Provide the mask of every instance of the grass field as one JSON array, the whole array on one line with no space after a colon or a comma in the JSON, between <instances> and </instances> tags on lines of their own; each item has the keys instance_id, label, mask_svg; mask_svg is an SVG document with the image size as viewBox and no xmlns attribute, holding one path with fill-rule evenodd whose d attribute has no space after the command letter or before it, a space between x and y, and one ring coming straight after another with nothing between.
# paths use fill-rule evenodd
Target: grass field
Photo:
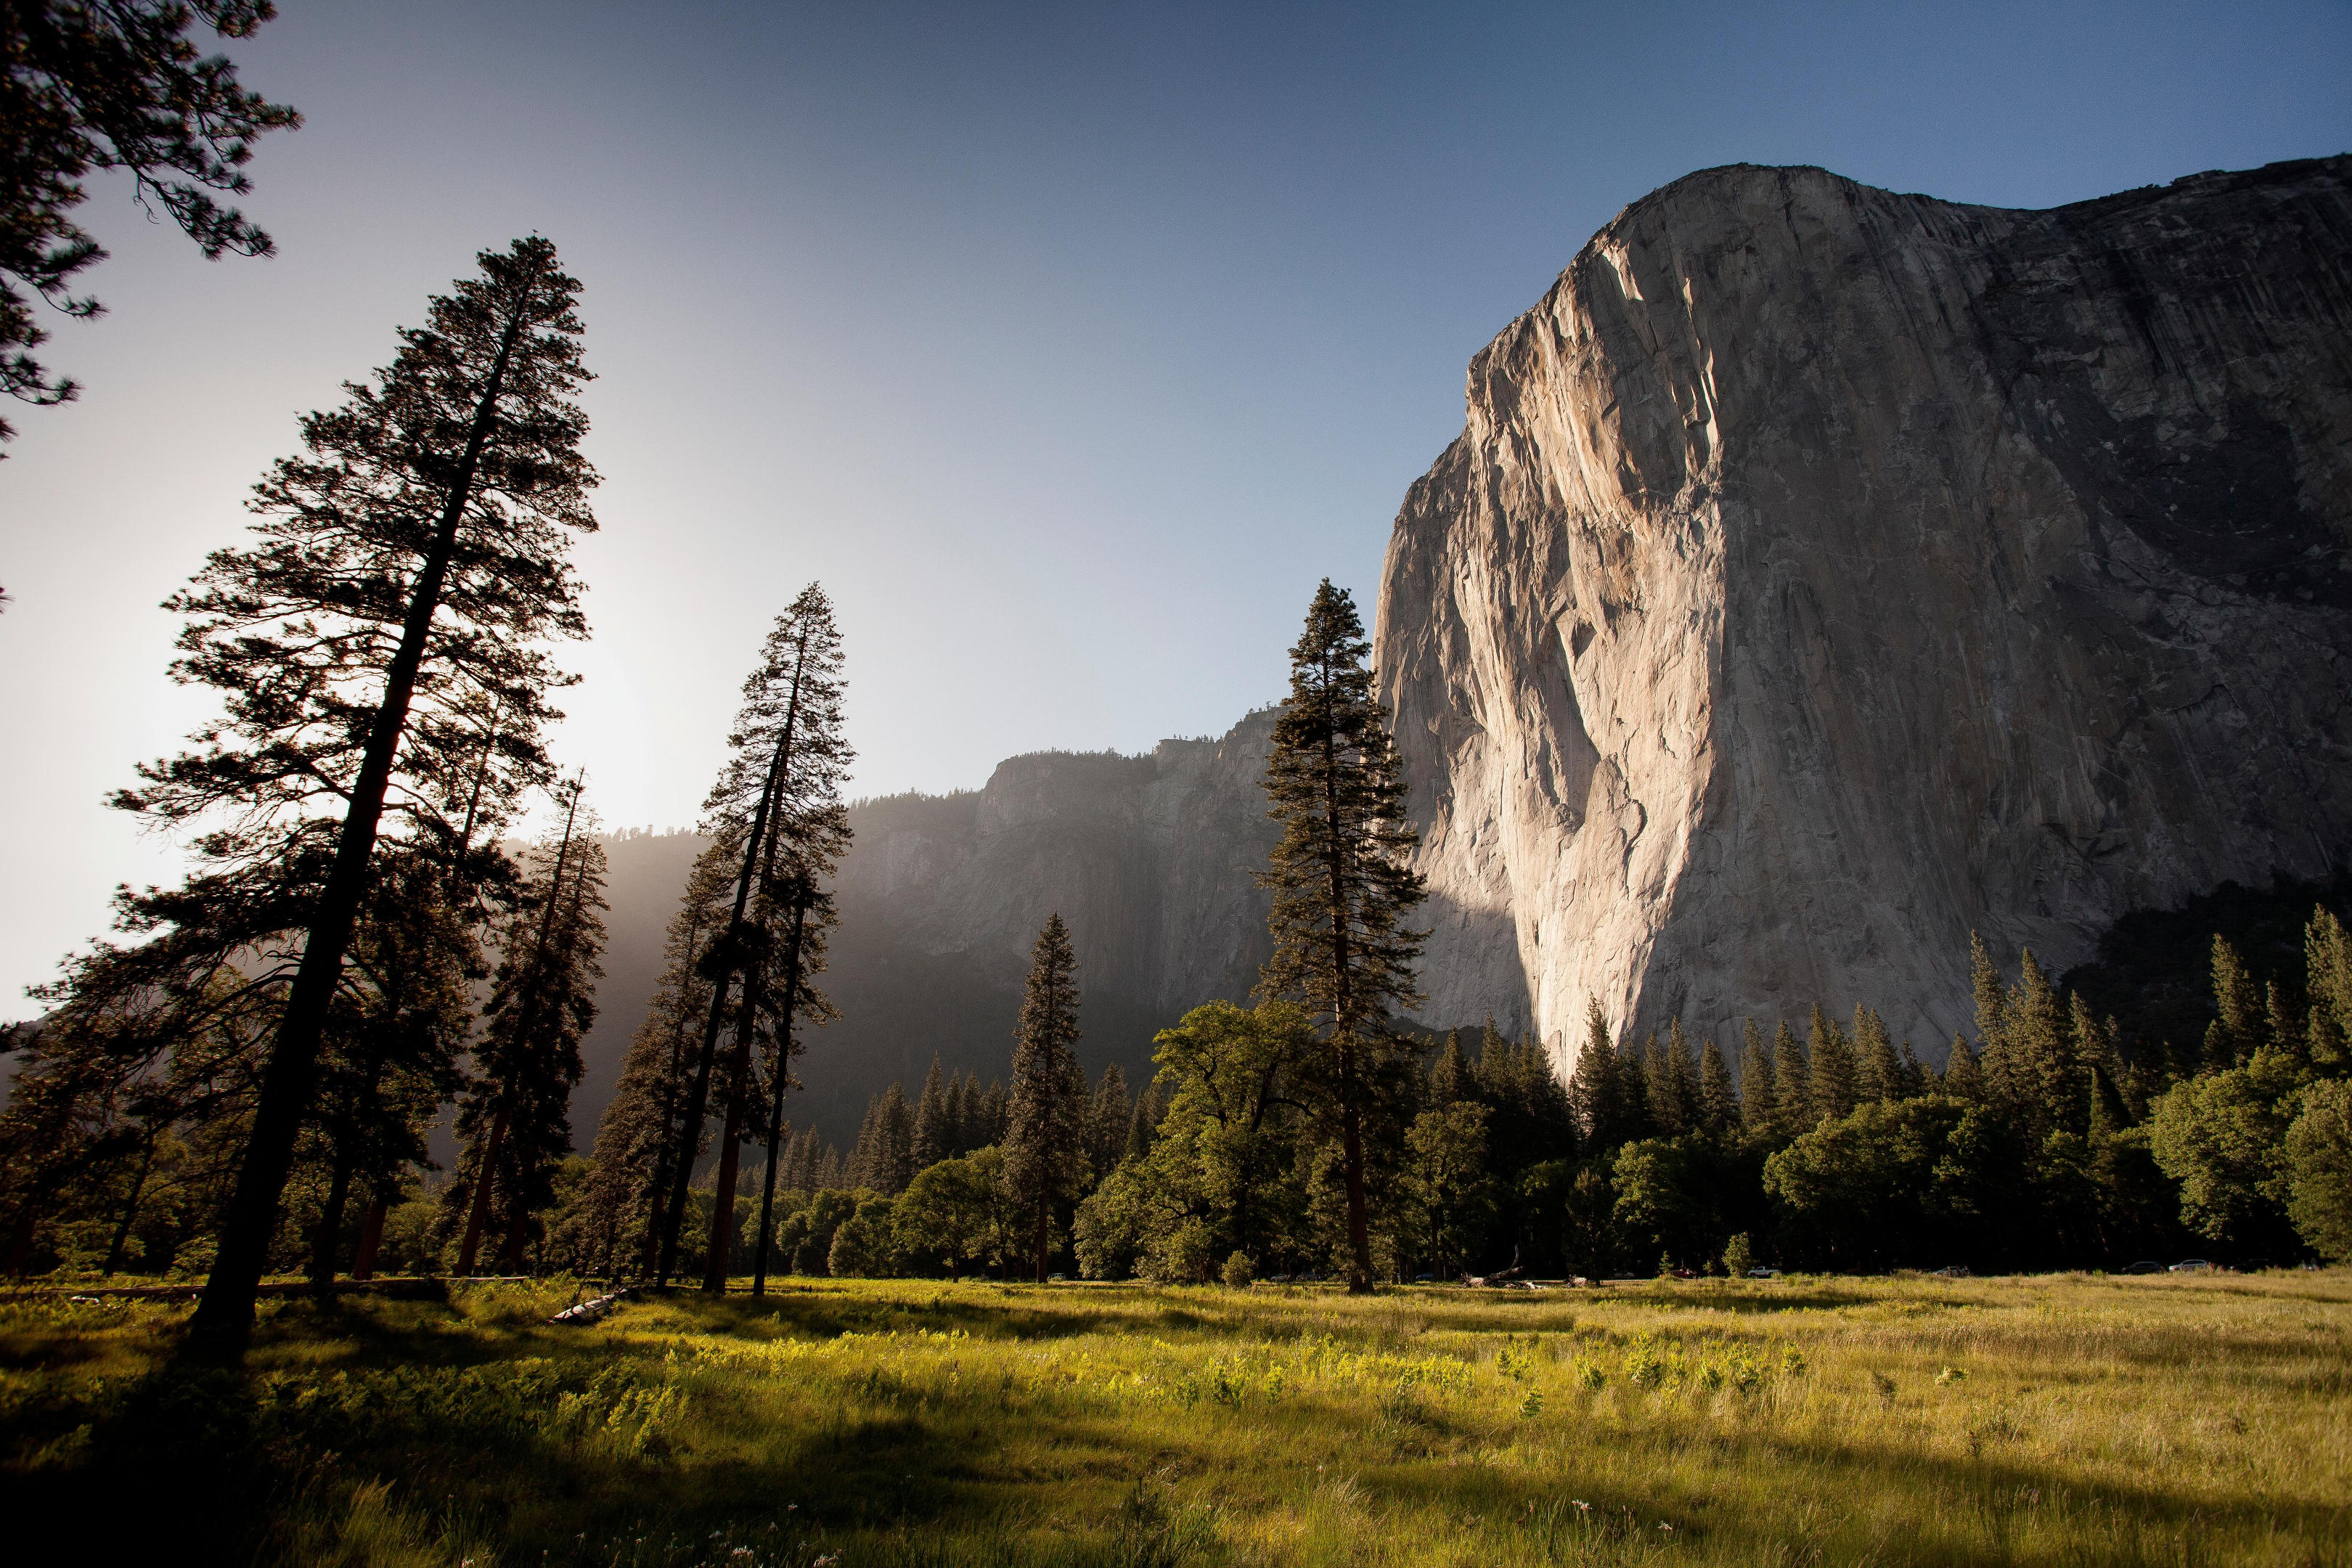
<instances>
[{"instance_id":1,"label":"grass field","mask_svg":"<svg viewBox=\"0 0 2352 1568\"><path fill-rule=\"evenodd\" d=\"M1210 1289L793 1280L767 1302L682 1296L631 1303L592 1329L548 1326L572 1287L489 1286L441 1300L270 1304L246 1375L172 1368L183 1306L24 1300L0 1305L0 1524L13 1561L531 1565L1194 1564L1445 1563L2352 1563L2352 1273L2253 1276L1715 1281L1535 1294L1415 1289L1354 1300L1320 1287Z\"/></svg>"}]
</instances>

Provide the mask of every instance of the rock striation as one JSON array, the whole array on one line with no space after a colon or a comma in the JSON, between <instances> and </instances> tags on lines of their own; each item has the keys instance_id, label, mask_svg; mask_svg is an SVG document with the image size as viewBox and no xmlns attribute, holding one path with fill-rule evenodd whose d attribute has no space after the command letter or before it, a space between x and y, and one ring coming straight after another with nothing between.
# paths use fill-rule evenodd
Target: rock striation
<instances>
[{"instance_id":1,"label":"rock striation","mask_svg":"<svg viewBox=\"0 0 2352 1568\"><path fill-rule=\"evenodd\" d=\"M2187 179L2043 212L1969 206L1869 188L1814 168L1726 167L1689 175L1625 209L1469 367L1466 428L1407 497L1385 559L1376 645L1381 695L1394 708L1433 892L1426 1017L1532 1023L1567 1071L1591 1001L1624 1027L1685 1026L1731 1041L1740 1023L1871 1003L1930 1054L1967 1021L1969 932L2063 969L2126 909L2168 905L2224 880L2326 875L2352 833L2352 158Z\"/></svg>"}]
</instances>

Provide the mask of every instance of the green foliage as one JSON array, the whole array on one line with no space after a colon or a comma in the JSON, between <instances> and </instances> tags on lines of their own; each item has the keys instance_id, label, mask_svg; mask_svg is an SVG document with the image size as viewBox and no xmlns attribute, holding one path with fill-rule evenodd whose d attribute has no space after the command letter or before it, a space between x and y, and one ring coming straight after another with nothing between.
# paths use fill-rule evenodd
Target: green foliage
<instances>
[{"instance_id":1,"label":"green foliage","mask_svg":"<svg viewBox=\"0 0 2352 1568\"><path fill-rule=\"evenodd\" d=\"M1351 598L1326 579L1319 586L1292 658L1291 690L1275 727L1265 778L1272 815L1284 827L1263 879L1272 893L1269 921L1274 947L1261 977L1262 994L1297 1002L1327 1031L1332 1061L1321 1081L1340 1131L1341 1195L1352 1288L1368 1290L1374 1270L1370 1232L1370 1172L1363 1145L1378 1059L1394 1047L1391 1016L1408 1011L1420 1001L1412 972L1422 936L1403 922L1424 895L1423 881L1407 862L1417 836L1405 816L1405 787L1383 710L1372 694L1368 644Z\"/></svg>"},{"instance_id":2,"label":"green foliage","mask_svg":"<svg viewBox=\"0 0 2352 1568\"><path fill-rule=\"evenodd\" d=\"M2275 1233L2282 1205L2284 1168L2280 1143L2290 1118L2282 1113L2275 1097L2263 1091L2251 1068L2233 1067L2178 1083L2150 1107L2149 1141L2157 1163L2179 1185L2182 1219L2190 1228L2211 1242L2260 1241Z\"/></svg>"},{"instance_id":3,"label":"green foliage","mask_svg":"<svg viewBox=\"0 0 2352 1568\"><path fill-rule=\"evenodd\" d=\"M265 257L275 251L270 237L215 195L242 195L251 188L244 170L257 135L300 125L300 115L242 88L233 64L219 54L203 55L187 34L199 18L222 38L246 38L276 14L268 0L131 0L95 5L68 0L23 0L0 11L0 122L8 128L0 146L0 394L40 405L71 401L79 390L69 379L52 380L29 353L47 340L26 289L72 319L90 319L103 311L97 300L70 295L71 279L107 254L68 215L85 199L84 179L91 169L130 171L142 205L158 205L210 260L226 254ZM0 419L0 443L15 433Z\"/></svg>"},{"instance_id":4,"label":"green foliage","mask_svg":"<svg viewBox=\"0 0 2352 1568\"><path fill-rule=\"evenodd\" d=\"M1042 1283L1048 1273L1053 1210L1070 1197L1087 1172L1087 1087L1072 1048L1080 1037L1075 954L1067 924L1054 913L1035 940L1014 1046L1008 1123L1003 1145L1005 1178L1024 1214L1035 1279Z\"/></svg>"},{"instance_id":5,"label":"green foliage","mask_svg":"<svg viewBox=\"0 0 2352 1568\"><path fill-rule=\"evenodd\" d=\"M1472 1101L1459 1101L1422 1112L1407 1132L1406 1189L1416 1210L1418 1228L1428 1265L1442 1279L1464 1274L1466 1251L1482 1233L1494 1201L1486 1155L1486 1108Z\"/></svg>"},{"instance_id":6,"label":"green foliage","mask_svg":"<svg viewBox=\"0 0 2352 1568\"><path fill-rule=\"evenodd\" d=\"M2286 1167L2287 1213L2302 1240L2328 1262L2352 1262L2352 1081L2335 1079L2312 1084L2301 1096L2300 1110L2283 1140L2282 1152Z\"/></svg>"}]
</instances>

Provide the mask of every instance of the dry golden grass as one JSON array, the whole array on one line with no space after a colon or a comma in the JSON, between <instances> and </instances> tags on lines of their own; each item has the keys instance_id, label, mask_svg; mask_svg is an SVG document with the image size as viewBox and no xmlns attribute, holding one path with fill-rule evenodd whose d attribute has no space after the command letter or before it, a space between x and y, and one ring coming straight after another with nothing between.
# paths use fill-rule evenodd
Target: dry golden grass
<instances>
[{"instance_id":1,"label":"dry golden grass","mask_svg":"<svg viewBox=\"0 0 2352 1568\"><path fill-rule=\"evenodd\" d=\"M434 1302L278 1307L242 1379L168 1368L182 1308L0 1305L7 1518L81 1557L94 1528L143 1552L176 1542L180 1559L392 1563L938 1564L2098 1563L2352 1563L2352 1273L2250 1277L1805 1279L1532 1293L1414 1289L1354 1300L1320 1288L1215 1289L795 1280L768 1302L682 1295L633 1303L592 1330L547 1326L571 1288L487 1288ZM165 1523L149 1534L109 1504L128 1487Z\"/></svg>"}]
</instances>

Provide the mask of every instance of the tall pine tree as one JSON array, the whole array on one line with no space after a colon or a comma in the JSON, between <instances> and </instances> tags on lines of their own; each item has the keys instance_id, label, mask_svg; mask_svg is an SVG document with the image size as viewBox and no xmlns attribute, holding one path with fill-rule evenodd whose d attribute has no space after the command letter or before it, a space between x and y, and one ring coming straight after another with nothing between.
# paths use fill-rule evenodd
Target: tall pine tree
<instances>
[{"instance_id":1,"label":"tall pine tree","mask_svg":"<svg viewBox=\"0 0 2352 1568\"><path fill-rule=\"evenodd\" d=\"M1082 1166L1086 1085L1072 1049L1079 1037L1076 959L1067 927L1056 912L1048 919L1034 945L1015 1043L1008 1126L1004 1136L1005 1176L1029 1230L1037 1282L1045 1282L1048 1272L1052 1207L1066 1196Z\"/></svg>"},{"instance_id":2,"label":"tall pine tree","mask_svg":"<svg viewBox=\"0 0 2352 1568\"><path fill-rule=\"evenodd\" d=\"M1404 923L1424 895L1423 880L1406 863L1418 837L1405 817L1405 789L1385 718L1373 698L1369 644L1350 596L1324 580L1312 601L1303 635L1292 650L1291 691L1276 723L1265 781L1273 816L1284 827L1263 883L1271 889L1274 952L1263 970L1261 992L1298 1001L1319 1024L1332 1057L1329 1079L1340 1132L1350 1291L1369 1291L1372 1277L1363 1133L1370 1066L1396 1045L1391 1017L1420 1002L1412 973L1422 935Z\"/></svg>"},{"instance_id":3,"label":"tall pine tree","mask_svg":"<svg viewBox=\"0 0 2352 1568\"><path fill-rule=\"evenodd\" d=\"M798 980L798 955L787 952L782 1002L772 984L773 961L788 944L796 910L805 918L849 833L838 790L852 753L842 735L841 647L826 595L813 583L776 622L745 685L725 764L705 805L705 830L740 847L728 927L705 961L713 993L680 1117L657 1254L656 1280L667 1282L676 1263L694 1163L717 1085L724 1126L719 1140L720 1198L731 1205L740 1140L756 1107L755 1053L764 1011L771 1026L782 1023L783 1074L789 1079L789 1021L814 997ZM731 1237L722 1226L715 1232L703 1281L707 1289L724 1290ZM736 1026L731 1051L720 1052L729 1023Z\"/></svg>"},{"instance_id":4,"label":"tall pine tree","mask_svg":"<svg viewBox=\"0 0 2352 1568\"><path fill-rule=\"evenodd\" d=\"M583 381L575 282L561 271L552 245L535 237L480 256L481 273L430 301L425 326L404 331L395 361L335 410L301 420L304 455L281 460L256 489L257 543L219 552L170 607L187 616L175 678L221 693L227 716L196 733L196 749L142 770L143 784L115 797L117 805L175 828L213 824L197 841L202 885L278 890L301 950L276 1029L212 1275L191 1326L200 1342L241 1355L299 1131L314 1110L320 1048L385 833L443 856L478 854L453 826L485 760L480 719L486 699L503 714L494 788L506 802L547 773L537 737L559 677L538 645L550 635L585 635L567 553L572 535L594 529L585 496L596 479L577 450L587 424L572 399ZM461 882L479 879L468 862L451 868Z\"/></svg>"}]
</instances>

